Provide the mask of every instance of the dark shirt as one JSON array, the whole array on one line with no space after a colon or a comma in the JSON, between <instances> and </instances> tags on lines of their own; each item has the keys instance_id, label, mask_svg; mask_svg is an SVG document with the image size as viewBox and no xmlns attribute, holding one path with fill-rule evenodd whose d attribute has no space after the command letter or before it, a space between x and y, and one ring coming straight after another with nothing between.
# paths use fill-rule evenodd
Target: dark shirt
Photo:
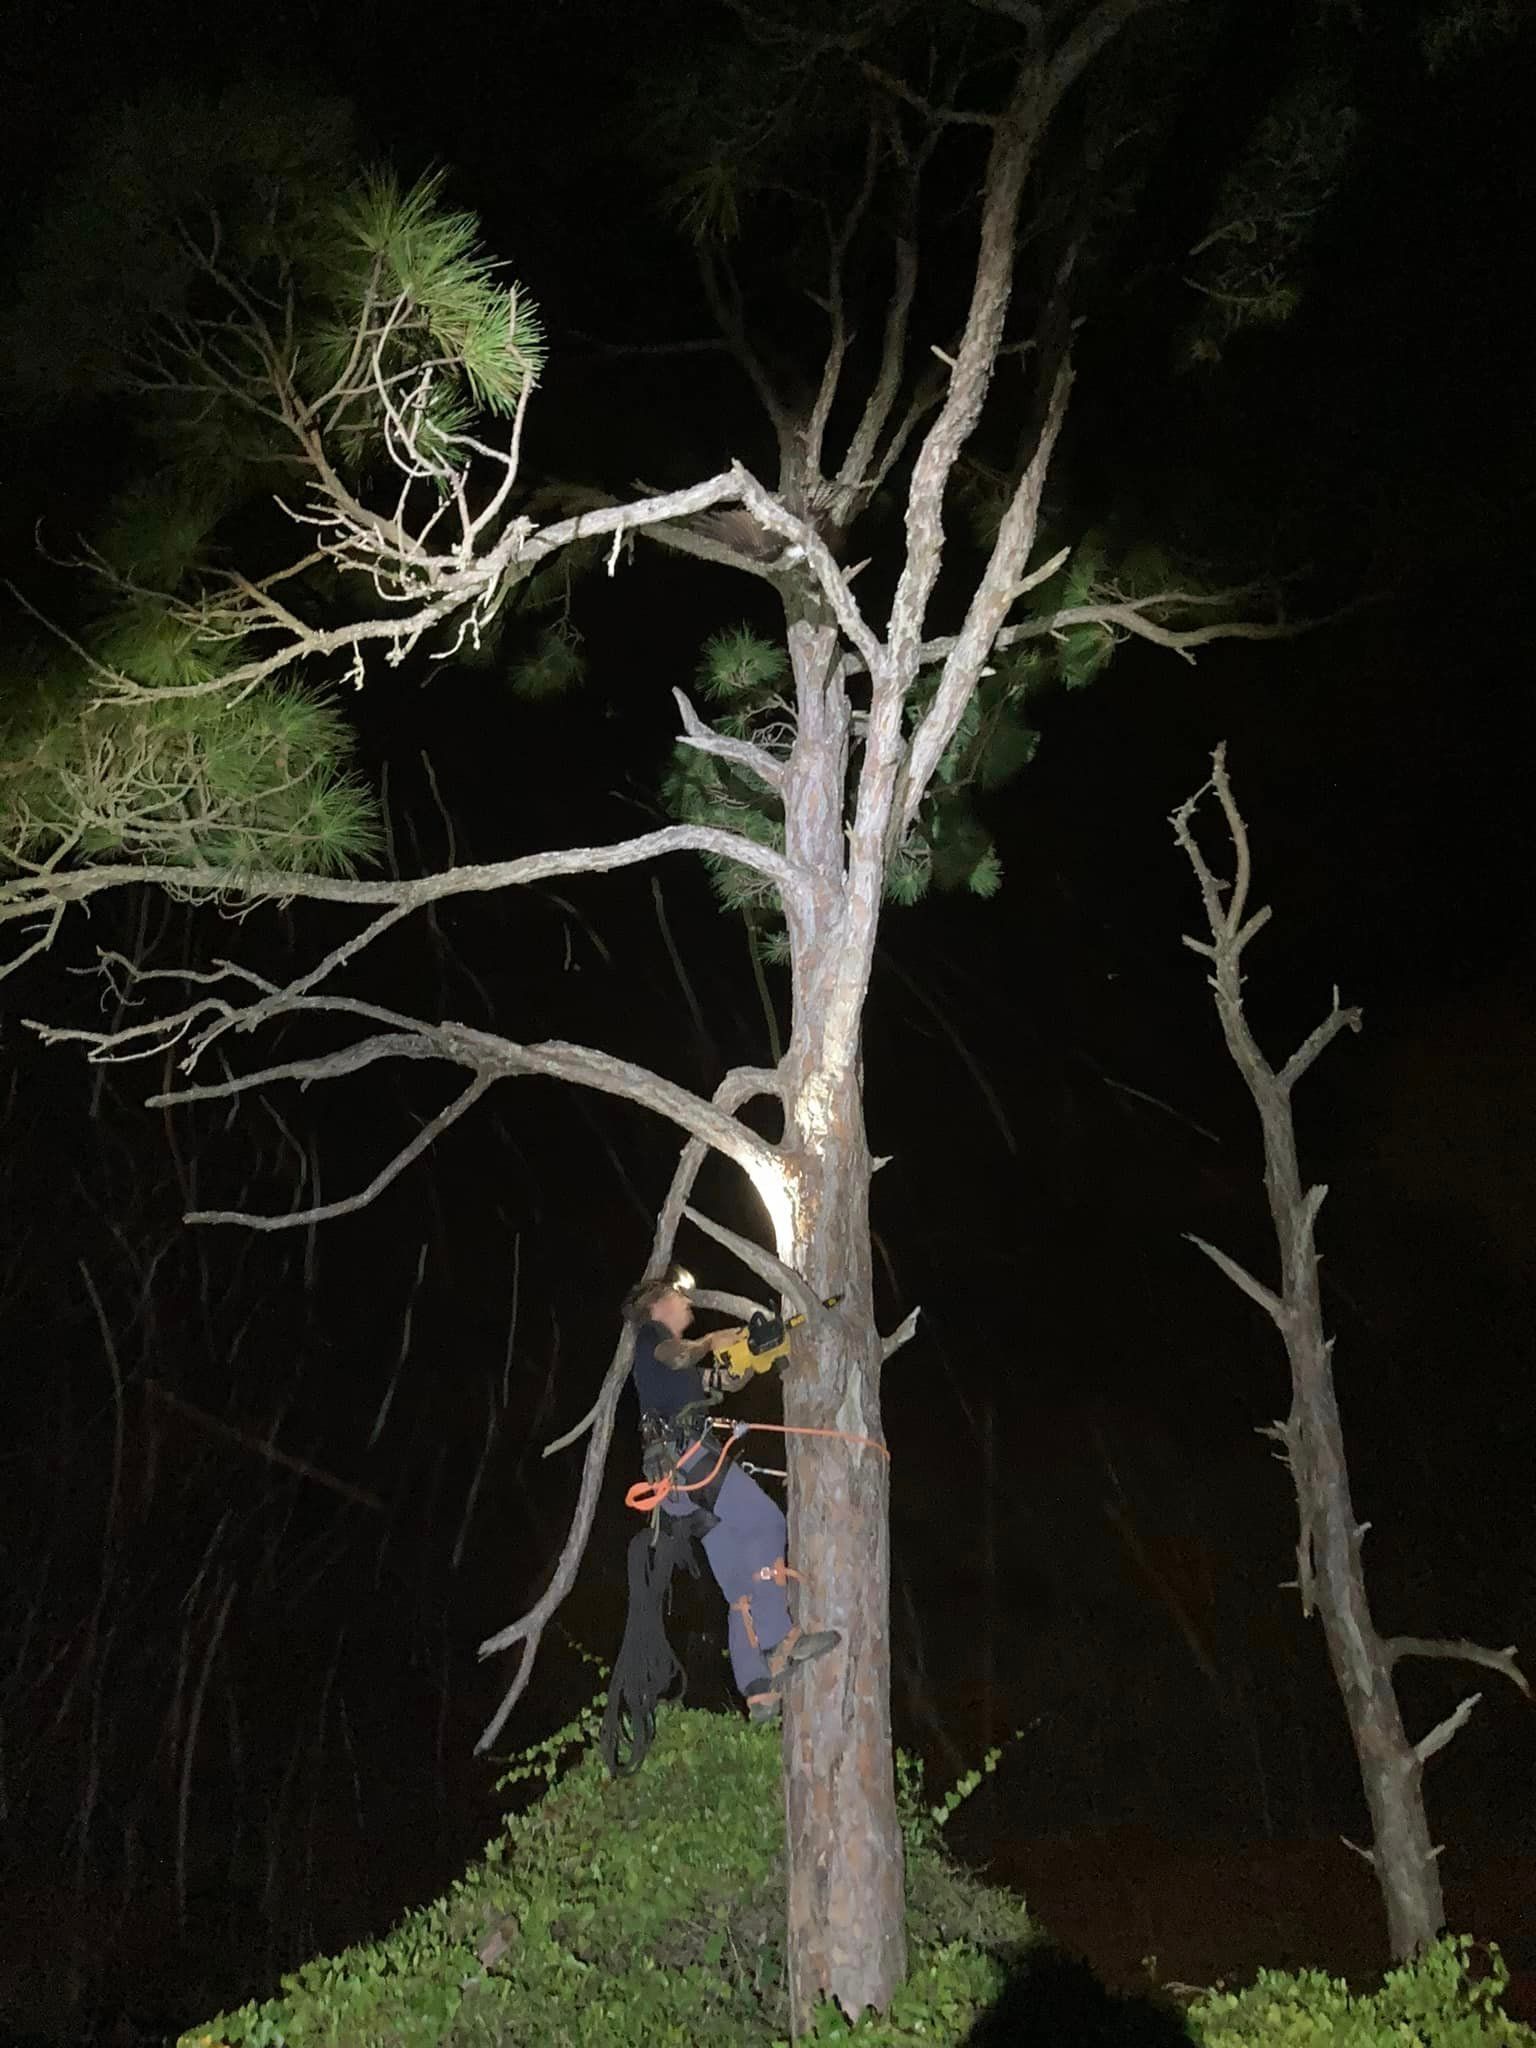
<instances>
[{"instance_id":1,"label":"dark shirt","mask_svg":"<svg viewBox=\"0 0 1536 2048\"><path fill-rule=\"evenodd\" d=\"M657 1346L671 1339L672 1333L658 1322L646 1322L637 1334L631 1374L642 1413L671 1419L686 1407L705 1401L703 1368L699 1366L667 1366L656 1357Z\"/></svg>"}]
</instances>

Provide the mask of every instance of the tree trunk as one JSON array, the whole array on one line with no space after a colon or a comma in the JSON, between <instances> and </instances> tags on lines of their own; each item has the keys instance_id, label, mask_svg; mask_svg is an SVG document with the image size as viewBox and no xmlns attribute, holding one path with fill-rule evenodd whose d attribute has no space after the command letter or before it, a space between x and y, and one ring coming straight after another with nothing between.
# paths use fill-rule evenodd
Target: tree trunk
<instances>
[{"instance_id":1,"label":"tree trunk","mask_svg":"<svg viewBox=\"0 0 1536 2048\"><path fill-rule=\"evenodd\" d=\"M868 2005L883 2011L905 1976L903 1851L895 1798L890 1716L888 1459L879 1452L838 1437L882 1438L867 1205L869 1161L856 1076L841 1085L817 1160L807 1156L797 1265L819 1296L841 1295L840 1305L784 1380L785 1421L792 1427L840 1434L788 1438L790 1561L806 1576L796 1603L805 1626L838 1628L844 1640L836 1652L806 1667L788 1687L784 1735L790 1994L794 2031L804 2032L822 1991L855 2016Z\"/></svg>"},{"instance_id":2,"label":"tree trunk","mask_svg":"<svg viewBox=\"0 0 1536 2048\"><path fill-rule=\"evenodd\" d=\"M1327 1187L1303 1188L1291 1102L1295 1085L1342 1029L1360 1029L1359 1011L1340 1008L1336 991L1330 1012L1279 1071L1269 1063L1250 1030L1243 1007L1241 953L1270 917L1267 907L1249 914L1250 860L1247 833L1227 780L1224 747L1215 751L1212 780L1237 856L1233 882L1219 883L1193 838L1189 822L1204 790L1174 814L1175 835L1195 868L1211 931L1211 943L1184 941L1214 964L1211 981L1224 1039L1260 1114L1266 1191L1280 1258L1278 1294L1221 1251L1197 1238L1193 1241L1274 1320L1286 1347L1294 1392L1289 1417L1266 1432L1284 1445L1298 1507L1297 1584L1305 1615L1317 1608L1351 1731L1372 1824L1372 1845L1359 1851L1374 1869L1383 1896L1393 1957L1404 1960L1435 1941L1445 1926L1442 1889L1423 1798L1423 1764L1455 1735L1481 1696L1474 1694L1415 1744L1405 1728L1394 1682L1394 1666L1404 1655L1448 1657L1496 1669L1529 1693L1513 1649L1489 1650L1475 1644L1378 1635L1367 1594L1361 1552L1365 1528L1355 1517L1319 1283L1315 1228Z\"/></svg>"},{"instance_id":3,"label":"tree trunk","mask_svg":"<svg viewBox=\"0 0 1536 2048\"><path fill-rule=\"evenodd\" d=\"M795 2034L808 2030L819 1996L833 1997L849 2015L886 2007L905 1975L905 1896L890 1724L888 1457L851 1437L883 1442L879 1397L881 1347L874 1320L868 1200L871 1174L857 1045L876 905L854 903L845 876L845 789L849 708L841 679L837 630L813 608L791 615L787 638L796 680L797 730L784 790L787 855L819 878L813 899L788 913L795 993L794 1038L786 1058L784 1151L794 1190L780 1254L820 1300L839 1296L839 1307L810 1326L783 1381L785 1422L793 1430L837 1433L787 1437L790 1564L804 1575L795 1606L802 1625L840 1630L839 1650L799 1671L786 1688L784 1734L790 2003Z\"/></svg>"},{"instance_id":4,"label":"tree trunk","mask_svg":"<svg viewBox=\"0 0 1536 2048\"><path fill-rule=\"evenodd\" d=\"M1372 1823L1372 1846L1366 1853L1383 1892L1392 1955L1403 1960L1434 1941L1445 1926L1441 1883L1424 1807L1421 1760L1405 1729L1393 1679L1393 1652L1374 1627L1361 1558L1363 1530L1356 1519L1319 1290L1313 1224L1319 1204L1302 1193L1288 1096L1264 1110L1266 1181L1285 1274L1285 1341L1291 1369L1294 1405L1278 1434L1286 1444L1299 1513L1298 1580L1306 1612L1315 1604L1322 1619L1330 1660L1346 1711Z\"/></svg>"}]
</instances>

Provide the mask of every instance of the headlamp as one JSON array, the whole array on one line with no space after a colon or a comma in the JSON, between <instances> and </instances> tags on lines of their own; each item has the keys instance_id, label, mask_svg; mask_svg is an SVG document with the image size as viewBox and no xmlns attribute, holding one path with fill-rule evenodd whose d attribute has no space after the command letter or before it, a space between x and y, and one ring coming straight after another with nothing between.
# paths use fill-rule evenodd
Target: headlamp
<instances>
[{"instance_id":1,"label":"headlamp","mask_svg":"<svg viewBox=\"0 0 1536 2048\"><path fill-rule=\"evenodd\" d=\"M695 1277L690 1270L685 1267L675 1265L672 1269L669 1278L671 1287L676 1291L685 1294L691 1293L696 1285Z\"/></svg>"}]
</instances>

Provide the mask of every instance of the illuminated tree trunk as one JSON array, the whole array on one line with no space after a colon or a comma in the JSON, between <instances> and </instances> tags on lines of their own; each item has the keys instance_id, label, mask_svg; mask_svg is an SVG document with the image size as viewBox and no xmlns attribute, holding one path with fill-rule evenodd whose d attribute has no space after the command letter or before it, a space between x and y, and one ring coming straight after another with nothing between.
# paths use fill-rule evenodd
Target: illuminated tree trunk
<instances>
[{"instance_id":1,"label":"illuminated tree trunk","mask_svg":"<svg viewBox=\"0 0 1536 2048\"><path fill-rule=\"evenodd\" d=\"M864 1123L858 1042L877 904L857 901L845 869L845 788L850 708L840 680L838 635L826 619L803 615L790 622L788 641L796 680L797 736L785 781L786 853L817 876L818 885L789 921L795 996L794 1029L785 1064L785 1154L792 1190L792 1218L782 1255L820 1301L838 1296L838 1307L812 1322L783 1381L785 1421L791 1429L834 1433L788 1437L790 1563L805 1576L796 1603L803 1623L841 1631L839 1650L796 1673L786 1689L784 1736L789 1982L793 2028L803 2033L821 1996L833 1997L849 2014L886 2007L905 1974L904 1882L890 1726L888 1457L883 1454L879 1385L882 1349L874 1318L869 1210L871 1163Z\"/></svg>"},{"instance_id":2,"label":"illuminated tree trunk","mask_svg":"<svg viewBox=\"0 0 1536 2048\"><path fill-rule=\"evenodd\" d=\"M869 1160L856 1075L848 1074L831 1089L827 1127L805 1144L797 1260L817 1295L842 1297L784 1380L784 1417L791 1427L839 1433L789 1438L791 1560L806 1578L798 1593L799 1613L811 1625L836 1627L844 1638L838 1651L802 1669L788 1687L784 1733L790 1994L796 2032L803 2031L823 1990L850 2012L886 2006L905 1973L903 1858L895 1800L890 1720L888 1459L843 1437L882 1439L879 1384L880 1346L873 1322L868 1209Z\"/></svg>"}]
</instances>

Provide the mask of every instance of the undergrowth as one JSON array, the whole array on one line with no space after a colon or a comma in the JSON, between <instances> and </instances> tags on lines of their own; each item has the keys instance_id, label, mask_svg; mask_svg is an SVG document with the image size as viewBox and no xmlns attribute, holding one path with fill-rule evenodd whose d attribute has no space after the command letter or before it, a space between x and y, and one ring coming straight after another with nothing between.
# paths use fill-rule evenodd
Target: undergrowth
<instances>
[{"instance_id":1,"label":"undergrowth","mask_svg":"<svg viewBox=\"0 0 1536 2048\"><path fill-rule=\"evenodd\" d=\"M785 1903L779 1733L713 1712L666 1707L646 1767L630 1779L610 1779L596 1752L601 1698L563 1729L523 1753L500 1783L524 1803L461 1881L379 1941L302 1965L269 2001L248 2004L182 2035L180 2048L595 2048L774 2048L788 2037L784 1944ZM935 1803L925 1798L918 1766L903 1758L898 1787L907 1858L909 1976L887 2014L850 2025L834 2007L819 2013L813 2040L853 2040L862 2048L956 2048L1009 1984L1016 1991L1049 1948L1018 1897L965 1874L943 1851L944 1824L997 1761L996 1751ZM1466 1942L1448 1942L1366 1994L1317 1973L1263 1973L1249 1989L1209 1991L1181 2015L1142 2005L1160 2040L1183 2031L1202 2048L1536 2048L1536 2036L1501 2013L1502 1965L1493 1951L1491 1976L1472 1981ZM1115 2041L1138 2040L1135 2002L1113 2001ZM1076 2048L1063 2033L1034 2024L1029 2035Z\"/></svg>"}]
</instances>

